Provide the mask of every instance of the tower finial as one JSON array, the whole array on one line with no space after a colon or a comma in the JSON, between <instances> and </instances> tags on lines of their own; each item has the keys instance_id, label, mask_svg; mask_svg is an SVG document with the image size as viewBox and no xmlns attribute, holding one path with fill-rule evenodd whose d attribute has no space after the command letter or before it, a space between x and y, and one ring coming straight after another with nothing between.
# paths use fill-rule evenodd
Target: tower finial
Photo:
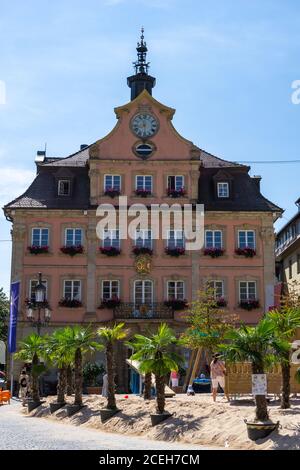
<instances>
[{"instance_id":1,"label":"tower finial","mask_svg":"<svg viewBox=\"0 0 300 470\"><path fill-rule=\"evenodd\" d=\"M136 47L137 52L138 60L132 64L134 64L136 74L140 73L147 74L148 74L148 71L150 64L149 62L146 62L147 50L148 52L147 46L145 41L144 43L144 28L142 25L141 32L140 42L137 43L137 49Z\"/></svg>"},{"instance_id":2,"label":"tower finial","mask_svg":"<svg viewBox=\"0 0 300 470\"><path fill-rule=\"evenodd\" d=\"M127 83L131 90L131 100L135 99L145 88L151 96L152 92L152 89L155 85L156 80L148 74L150 64L147 60L147 51L148 51L146 42L144 40L144 28L142 25L141 30L140 42L137 42L137 48L136 46L137 54L137 61L133 62L135 70L135 75L127 78Z\"/></svg>"}]
</instances>

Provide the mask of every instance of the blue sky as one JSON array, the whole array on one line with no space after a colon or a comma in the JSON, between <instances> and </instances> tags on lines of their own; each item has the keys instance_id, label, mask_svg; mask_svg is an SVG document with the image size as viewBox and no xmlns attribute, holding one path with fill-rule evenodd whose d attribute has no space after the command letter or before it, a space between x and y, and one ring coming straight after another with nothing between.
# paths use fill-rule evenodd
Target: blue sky
<instances>
[{"instance_id":1,"label":"blue sky","mask_svg":"<svg viewBox=\"0 0 300 470\"><path fill-rule=\"evenodd\" d=\"M295 0L217 0L210 2L199 0L120 0L25 0L0 0L0 80L6 83L6 104L0 104L0 200L1 206L21 193L32 179L35 170L34 159L37 150L42 149L47 141L48 156L66 156L77 150L82 143L91 143L107 133L116 124L113 108L129 101L129 89L126 84L126 77L132 73L132 62L136 56L135 48L141 25L145 26L145 35L149 49L150 71L157 79L155 98L176 109L174 124L180 133L202 148L223 158L235 161L291 160L299 158L300 105L291 104L292 82L300 78L299 60L300 40L300 3ZM262 175L262 193L285 210L284 217L277 223L279 227L296 212L295 200L300 196L299 185L300 164L258 164L252 164L251 174ZM10 274L10 242L0 242L0 285L8 290ZM0 215L0 240L9 240L10 224Z\"/></svg>"}]
</instances>

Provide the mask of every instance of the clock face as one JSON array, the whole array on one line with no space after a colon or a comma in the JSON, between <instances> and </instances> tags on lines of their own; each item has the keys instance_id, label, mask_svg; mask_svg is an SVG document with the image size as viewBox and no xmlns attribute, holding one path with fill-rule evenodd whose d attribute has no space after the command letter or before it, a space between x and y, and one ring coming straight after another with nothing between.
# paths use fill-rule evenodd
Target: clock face
<instances>
[{"instance_id":1,"label":"clock face","mask_svg":"<svg viewBox=\"0 0 300 470\"><path fill-rule=\"evenodd\" d=\"M156 118L152 115L148 114L138 114L132 119L131 126L132 130L138 137L143 138L151 137L152 136L157 132L158 128L158 122Z\"/></svg>"}]
</instances>

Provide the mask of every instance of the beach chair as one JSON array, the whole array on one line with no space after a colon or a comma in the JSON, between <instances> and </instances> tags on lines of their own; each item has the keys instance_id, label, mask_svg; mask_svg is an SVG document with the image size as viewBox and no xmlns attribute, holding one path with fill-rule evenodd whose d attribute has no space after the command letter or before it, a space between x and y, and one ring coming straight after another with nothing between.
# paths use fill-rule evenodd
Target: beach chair
<instances>
[{"instance_id":1,"label":"beach chair","mask_svg":"<svg viewBox=\"0 0 300 470\"><path fill-rule=\"evenodd\" d=\"M6 403L10 404L11 395L9 390L5 390L1 392L0 393L0 403L3 404L6 402Z\"/></svg>"}]
</instances>

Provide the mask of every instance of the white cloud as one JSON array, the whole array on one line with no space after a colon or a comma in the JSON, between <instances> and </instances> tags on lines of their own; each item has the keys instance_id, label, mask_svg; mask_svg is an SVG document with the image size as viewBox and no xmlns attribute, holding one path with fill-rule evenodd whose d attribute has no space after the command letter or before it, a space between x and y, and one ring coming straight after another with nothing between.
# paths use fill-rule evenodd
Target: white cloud
<instances>
[{"instance_id":1,"label":"white cloud","mask_svg":"<svg viewBox=\"0 0 300 470\"><path fill-rule=\"evenodd\" d=\"M0 170L1 175L0 186L0 209L6 204L22 194L28 187L34 178L35 174L32 170L28 170L15 167L5 167Z\"/></svg>"}]
</instances>

